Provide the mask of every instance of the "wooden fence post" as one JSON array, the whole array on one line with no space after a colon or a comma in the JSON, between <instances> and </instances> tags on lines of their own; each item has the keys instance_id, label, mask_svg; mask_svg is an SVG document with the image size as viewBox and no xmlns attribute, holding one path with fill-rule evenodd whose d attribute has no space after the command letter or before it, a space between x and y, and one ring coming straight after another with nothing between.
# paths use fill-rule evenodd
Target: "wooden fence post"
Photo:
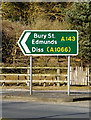
<instances>
[{"instance_id":1,"label":"wooden fence post","mask_svg":"<svg viewBox=\"0 0 91 120\"><path fill-rule=\"evenodd\" d=\"M76 65L76 72L75 70L76 78L75 85L76 85L78 78L78 72L77 74L78 67Z\"/></svg>"},{"instance_id":2,"label":"wooden fence post","mask_svg":"<svg viewBox=\"0 0 91 120\"><path fill-rule=\"evenodd\" d=\"M82 81L81 85L86 85L87 84L87 80L85 81L84 71L83 70L83 65L81 68L81 72L83 76L83 83Z\"/></svg>"},{"instance_id":3,"label":"wooden fence post","mask_svg":"<svg viewBox=\"0 0 91 120\"><path fill-rule=\"evenodd\" d=\"M3 87L5 85L6 77L5 75L4 77L4 81L2 85Z\"/></svg>"},{"instance_id":4,"label":"wooden fence post","mask_svg":"<svg viewBox=\"0 0 91 120\"><path fill-rule=\"evenodd\" d=\"M72 85L72 67L70 65L70 85Z\"/></svg>"},{"instance_id":5,"label":"wooden fence post","mask_svg":"<svg viewBox=\"0 0 91 120\"><path fill-rule=\"evenodd\" d=\"M42 75L41 77L40 75L39 80L41 80ZM41 85L41 82L39 82L39 85Z\"/></svg>"},{"instance_id":6,"label":"wooden fence post","mask_svg":"<svg viewBox=\"0 0 91 120\"><path fill-rule=\"evenodd\" d=\"M88 85L88 68L86 66L86 85Z\"/></svg>"},{"instance_id":7,"label":"wooden fence post","mask_svg":"<svg viewBox=\"0 0 91 120\"><path fill-rule=\"evenodd\" d=\"M88 74L88 86L90 86L90 81L89 70L89 66L87 70Z\"/></svg>"},{"instance_id":8,"label":"wooden fence post","mask_svg":"<svg viewBox=\"0 0 91 120\"><path fill-rule=\"evenodd\" d=\"M57 81L60 81L60 69L58 67L57 72ZM61 83L57 82L57 86L60 86L60 84Z\"/></svg>"},{"instance_id":9,"label":"wooden fence post","mask_svg":"<svg viewBox=\"0 0 91 120\"><path fill-rule=\"evenodd\" d=\"M2 74L2 69L0 69L0 74ZM2 80L2 77L0 75L0 80ZM2 85L1 81L0 83L0 87ZM1 63L0 66L1 68Z\"/></svg>"},{"instance_id":10,"label":"wooden fence post","mask_svg":"<svg viewBox=\"0 0 91 120\"><path fill-rule=\"evenodd\" d=\"M31 69L27 68L27 86L31 85L29 84L30 82L29 83L30 77L29 76L30 70Z\"/></svg>"},{"instance_id":11,"label":"wooden fence post","mask_svg":"<svg viewBox=\"0 0 91 120\"><path fill-rule=\"evenodd\" d=\"M46 84L46 77L45 75L43 87L44 86L45 88Z\"/></svg>"},{"instance_id":12,"label":"wooden fence post","mask_svg":"<svg viewBox=\"0 0 91 120\"><path fill-rule=\"evenodd\" d=\"M19 83L20 82L17 82L17 86ZM18 81L19 79L19 74L18 76Z\"/></svg>"}]
</instances>

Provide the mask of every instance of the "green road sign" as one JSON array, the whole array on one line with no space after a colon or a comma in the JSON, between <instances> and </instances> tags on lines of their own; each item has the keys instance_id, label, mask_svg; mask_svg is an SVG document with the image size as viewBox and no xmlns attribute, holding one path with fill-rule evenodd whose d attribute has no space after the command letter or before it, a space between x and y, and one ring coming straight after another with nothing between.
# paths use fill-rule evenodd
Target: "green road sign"
<instances>
[{"instance_id":1,"label":"green road sign","mask_svg":"<svg viewBox=\"0 0 91 120\"><path fill-rule=\"evenodd\" d=\"M18 39L18 44L25 56L26 55L78 55L78 34L77 30L25 30L22 34L19 40Z\"/></svg>"}]
</instances>

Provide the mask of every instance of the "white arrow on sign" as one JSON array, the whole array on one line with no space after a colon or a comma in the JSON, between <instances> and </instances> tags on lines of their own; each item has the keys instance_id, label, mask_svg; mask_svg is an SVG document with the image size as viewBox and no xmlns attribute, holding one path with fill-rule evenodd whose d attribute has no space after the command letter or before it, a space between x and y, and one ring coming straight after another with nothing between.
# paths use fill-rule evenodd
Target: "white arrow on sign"
<instances>
[{"instance_id":1,"label":"white arrow on sign","mask_svg":"<svg viewBox=\"0 0 91 120\"><path fill-rule=\"evenodd\" d=\"M21 42L21 44L25 50L27 54L28 53L31 53L29 49L26 44L26 42L28 38L31 33L29 32L27 32L24 36L24 37Z\"/></svg>"}]
</instances>

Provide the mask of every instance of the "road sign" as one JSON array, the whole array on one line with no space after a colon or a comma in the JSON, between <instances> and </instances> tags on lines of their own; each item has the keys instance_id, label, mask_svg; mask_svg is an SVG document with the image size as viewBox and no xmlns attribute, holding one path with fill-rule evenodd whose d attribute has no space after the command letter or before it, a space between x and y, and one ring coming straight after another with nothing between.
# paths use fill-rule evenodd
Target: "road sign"
<instances>
[{"instance_id":1,"label":"road sign","mask_svg":"<svg viewBox=\"0 0 91 120\"><path fill-rule=\"evenodd\" d=\"M25 56L26 55L78 55L78 34L77 30L25 30L22 34L19 40L18 39L18 44Z\"/></svg>"},{"instance_id":2,"label":"road sign","mask_svg":"<svg viewBox=\"0 0 91 120\"><path fill-rule=\"evenodd\" d=\"M25 56L26 55L30 55L30 96L32 93L32 55L67 55L68 57L68 95L70 95L70 55L78 55L78 34L77 30L25 30L22 34L18 41L18 44Z\"/></svg>"}]
</instances>

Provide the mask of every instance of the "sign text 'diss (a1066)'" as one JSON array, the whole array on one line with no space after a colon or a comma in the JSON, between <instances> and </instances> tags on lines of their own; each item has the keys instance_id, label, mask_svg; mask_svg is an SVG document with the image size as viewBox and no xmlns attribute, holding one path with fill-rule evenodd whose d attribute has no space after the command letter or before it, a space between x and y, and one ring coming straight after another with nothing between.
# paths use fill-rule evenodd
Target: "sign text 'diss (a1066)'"
<instances>
[{"instance_id":1,"label":"sign text 'diss (a1066)'","mask_svg":"<svg viewBox=\"0 0 91 120\"><path fill-rule=\"evenodd\" d=\"M21 49L25 56L26 55L77 55L78 53L78 32L75 30L25 30L22 34L19 40L18 41L18 45L19 45Z\"/></svg>"}]
</instances>

